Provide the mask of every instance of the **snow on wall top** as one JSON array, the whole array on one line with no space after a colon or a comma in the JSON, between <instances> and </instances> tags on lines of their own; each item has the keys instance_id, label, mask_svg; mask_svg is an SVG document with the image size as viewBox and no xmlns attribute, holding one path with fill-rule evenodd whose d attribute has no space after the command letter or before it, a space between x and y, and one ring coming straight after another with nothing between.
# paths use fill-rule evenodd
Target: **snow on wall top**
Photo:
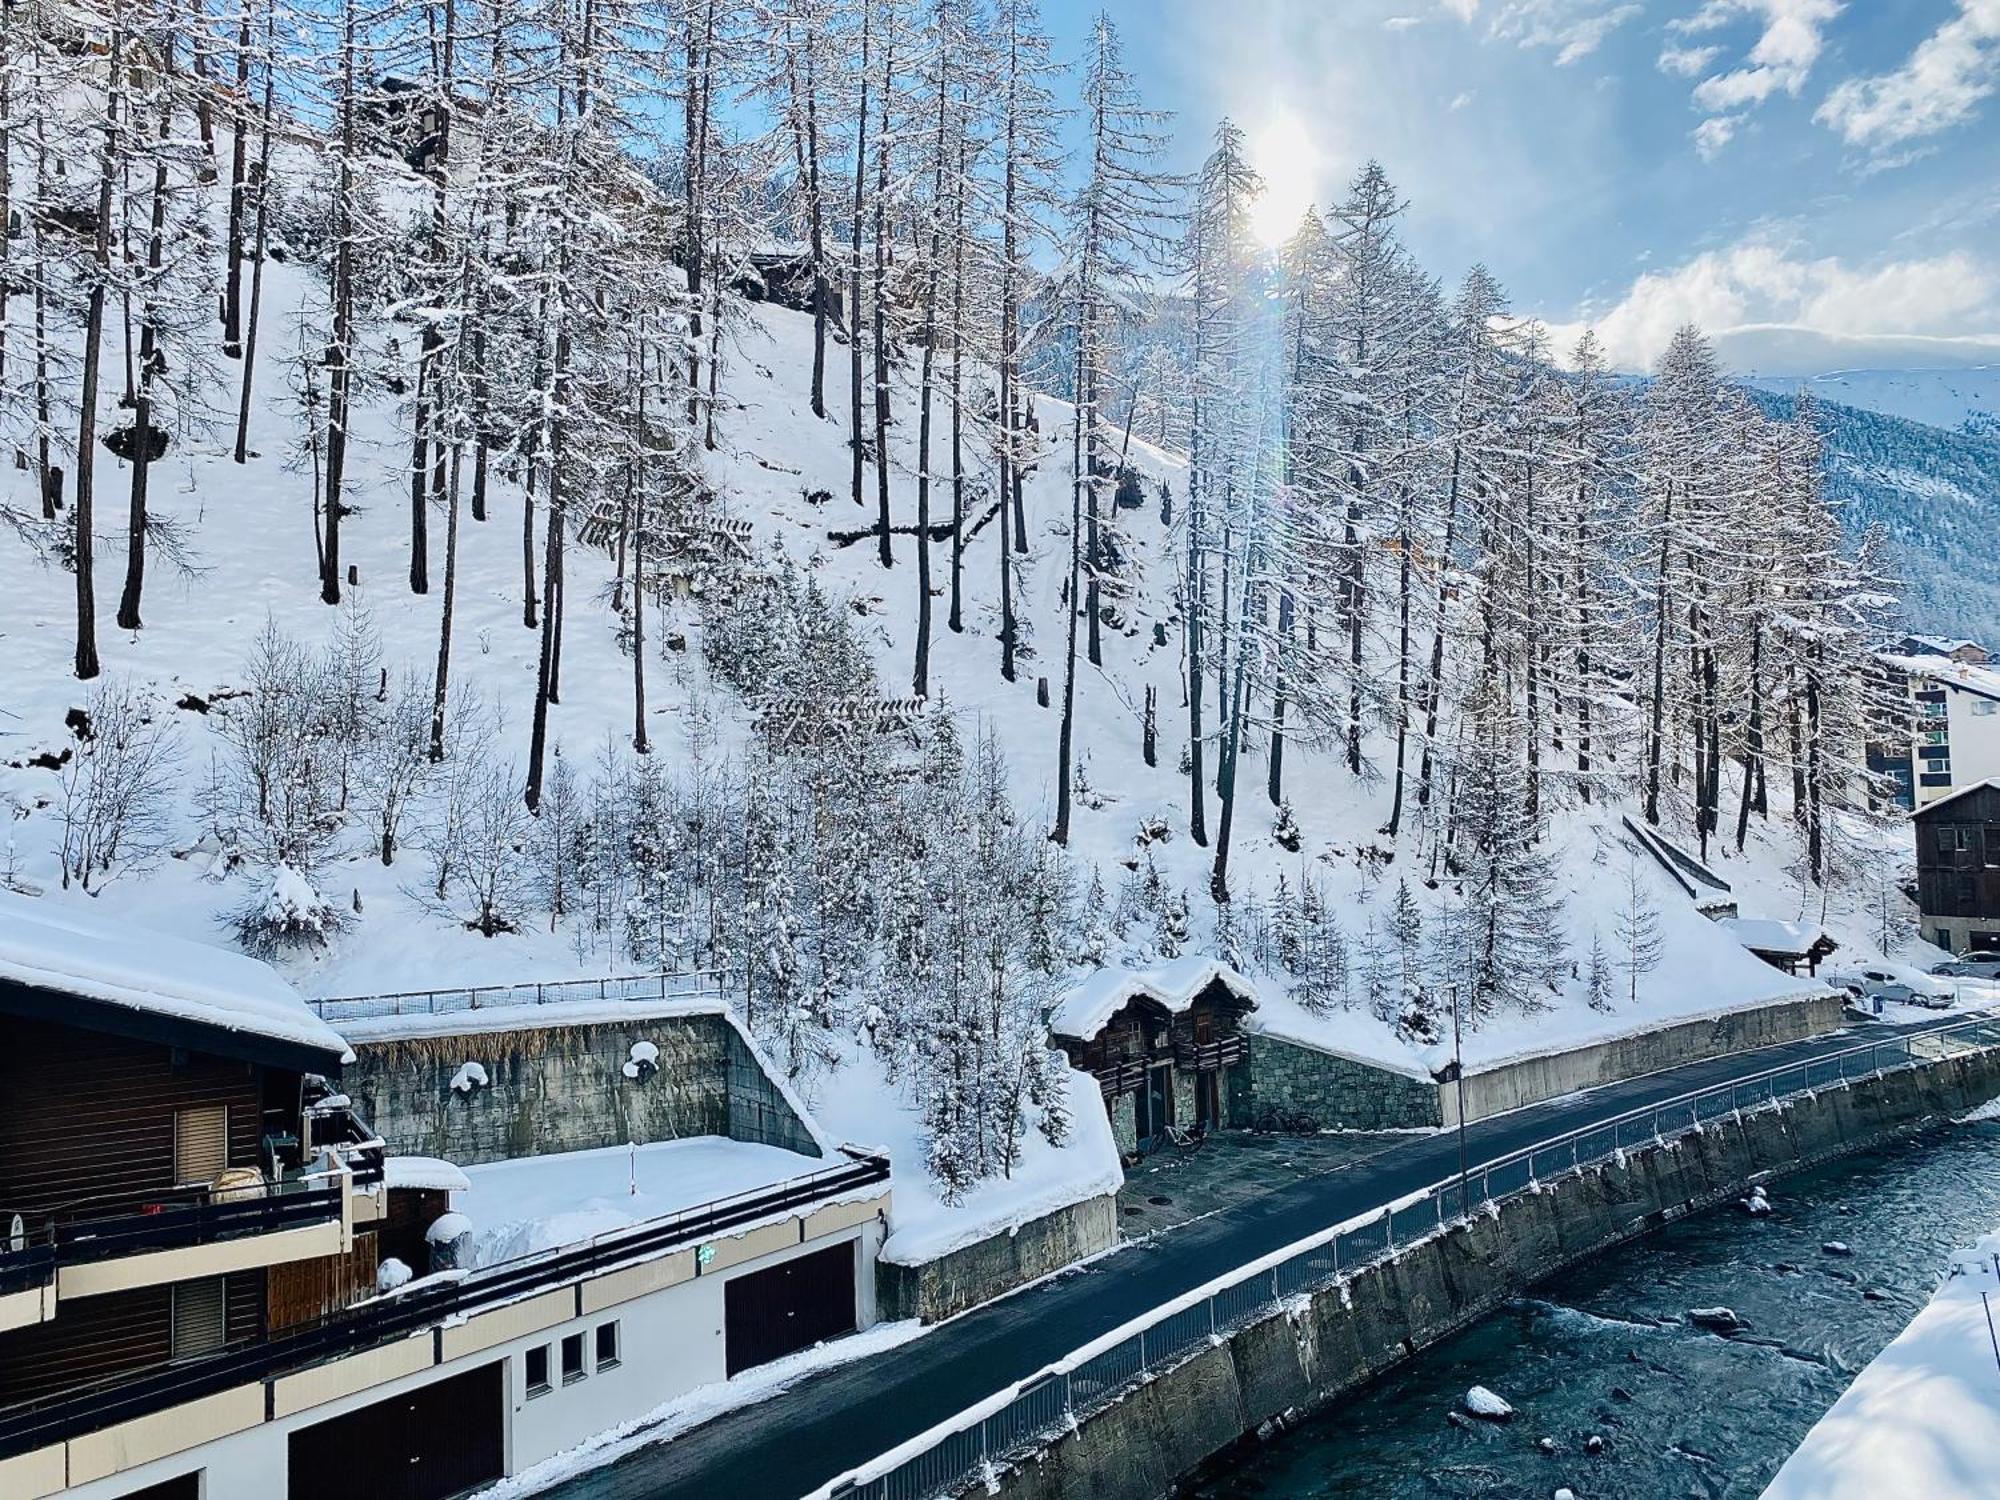
<instances>
[{"instance_id":1,"label":"snow on wall top","mask_svg":"<svg viewBox=\"0 0 2000 1500\"><path fill-rule=\"evenodd\" d=\"M460 1167L443 1159L420 1156L389 1156L384 1163L384 1183L387 1188L457 1192L470 1192L471 1180Z\"/></svg>"},{"instance_id":2,"label":"snow on wall top","mask_svg":"<svg viewBox=\"0 0 2000 1500\"><path fill-rule=\"evenodd\" d=\"M295 989L265 963L212 946L84 916L46 901L0 892L0 980L317 1050L349 1062L353 1056L344 1039L308 1008Z\"/></svg>"},{"instance_id":3,"label":"snow on wall top","mask_svg":"<svg viewBox=\"0 0 2000 1500\"><path fill-rule=\"evenodd\" d=\"M1101 969L1068 991L1055 1007L1050 1022L1052 1033L1088 1041L1095 1037L1116 1012L1135 998L1144 996L1176 1014L1188 1009L1195 999L1217 980L1253 1006L1258 1002L1258 991L1252 982L1228 964L1209 957L1186 956L1148 969Z\"/></svg>"}]
</instances>

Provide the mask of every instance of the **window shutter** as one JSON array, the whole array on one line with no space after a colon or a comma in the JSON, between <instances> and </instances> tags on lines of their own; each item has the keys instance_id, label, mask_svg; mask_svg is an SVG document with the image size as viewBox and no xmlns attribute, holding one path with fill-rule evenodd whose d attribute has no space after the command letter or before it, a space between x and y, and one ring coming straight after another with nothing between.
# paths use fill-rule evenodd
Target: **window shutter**
<instances>
[{"instance_id":1,"label":"window shutter","mask_svg":"<svg viewBox=\"0 0 2000 1500\"><path fill-rule=\"evenodd\" d=\"M228 1108L225 1104L181 1109L175 1115L175 1161L176 1183L214 1183L228 1166Z\"/></svg>"},{"instance_id":2,"label":"window shutter","mask_svg":"<svg viewBox=\"0 0 2000 1500\"><path fill-rule=\"evenodd\" d=\"M224 1312L224 1282L221 1276L175 1284L172 1290L171 1358L180 1359L214 1352L222 1347L225 1341Z\"/></svg>"}]
</instances>

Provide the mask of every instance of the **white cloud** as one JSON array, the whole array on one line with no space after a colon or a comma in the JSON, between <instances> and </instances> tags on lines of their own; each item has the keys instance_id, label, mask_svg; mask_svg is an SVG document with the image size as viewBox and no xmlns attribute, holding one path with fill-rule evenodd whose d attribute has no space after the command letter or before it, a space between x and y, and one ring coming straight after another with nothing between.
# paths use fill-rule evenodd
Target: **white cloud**
<instances>
[{"instance_id":1,"label":"white cloud","mask_svg":"<svg viewBox=\"0 0 2000 1500\"><path fill-rule=\"evenodd\" d=\"M1489 35L1514 42L1522 47L1555 49L1557 66L1568 66L1594 53L1614 30L1642 12L1639 0L1504 0L1489 27ZM1477 20L1483 0L1439 0L1445 10L1469 24Z\"/></svg>"},{"instance_id":2,"label":"white cloud","mask_svg":"<svg viewBox=\"0 0 2000 1500\"><path fill-rule=\"evenodd\" d=\"M1701 122L1691 134L1698 153L1704 161L1714 159L1735 135L1745 116L1741 113L1713 116Z\"/></svg>"},{"instance_id":3,"label":"white cloud","mask_svg":"<svg viewBox=\"0 0 2000 1500\"><path fill-rule=\"evenodd\" d=\"M1423 17L1415 15L1394 15L1384 19L1383 24L1385 29L1394 32L1398 32L1419 26L1423 21Z\"/></svg>"},{"instance_id":4,"label":"white cloud","mask_svg":"<svg viewBox=\"0 0 2000 1500\"><path fill-rule=\"evenodd\" d=\"M1692 78L1702 73L1723 53L1721 46L1697 46L1683 47L1667 46L1660 55L1656 64L1663 73L1686 78Z\"/></svg>"},{"instance_id":5,"label":"white cloud","mask_svg":"<svg viewBox=\"0 0 2000 1500\"><path fill-rule=\"evenodd\" d=\"M1694 13L1671 23L1670 30L1687 35L1707 35L1747 17L1762 23L1757 39L1737 67L1703 77L1692 92L1696 106L1711 117L1693 135L1701 155L1711 158L1735 133L1743 114L1781 91L1795 97L1803 88L1823 50L1825 28L1844 8L1843 0L1706 0ZM1661 68L1691 77L1713 64L1724 52L1718 44L1683 48L1670 47L1660 58Z\"/></svg>"},{"instance_id":6,"label":"white cloud","mask_svg":"<svg viewBox=\"0 0 2000 1500\"><path fill-rule=\"evenodd\" d=\"M1613 364L1629 369L1649 369L1678 327L1691 321L1722 339L1754 330L1781 329L1829 340L1992 338L2000 335L2000 267L1962 252L1859 266L1834 257L1810 258L1776 237L1753 236L1725 249L1706 252L1674 268L1641 273L1617 304L1557 329L1559 335L1593 325Z\"/></svg>"},{"instance_id":7,"label":"white cloud","mask_svg":"<svg viewBox=\"0 0 2000 1500\"><path fill-rule=\"evenodd\" d=\"M1973 119L1981 103L2000 86L2000 0L1959 0L1959 12L1920 44L1900 69L1871 78L1847 80L1831 91L1814 118L1839 132L1849 144L1880 153L1947 130Z\"/></svg>"},{"instance_id":8,"label":"white cloud","mask_svg":"<svg viewBox=\"0 0 2000 1500\"><path fill-rule=\"evenodd\" d=\"M1468 107L1474 102L1476 95L1473 91L1464 91L1454 97L1448 106L1449 112L1458 112Z\"/></svg>"}]
</instances>

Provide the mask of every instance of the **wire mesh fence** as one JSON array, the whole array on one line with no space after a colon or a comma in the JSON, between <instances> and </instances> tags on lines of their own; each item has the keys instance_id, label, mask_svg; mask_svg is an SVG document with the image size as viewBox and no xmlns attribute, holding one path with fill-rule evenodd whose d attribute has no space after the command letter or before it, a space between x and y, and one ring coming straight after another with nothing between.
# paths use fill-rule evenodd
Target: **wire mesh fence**
<instances>
[{"instance_id":1,"label":"wire mesh fence","mask_svg":"<svg viewBox=\"0 0 2000 1500\"><path fill-rule=\"evenodd\" d=\"M832 1500L937 1500L980 1480L996 1465L1110 1405L1128 1391L1226 1333L1279 1310L1288 1299L1321 1289L1467 1216L1473 1210L1532 1189L1565 1173L1619 1158L1628 1149L1681 1138L1725 1119L1848 1081L2000 1045L2000 1019L1970 1021L1794 1064L1638 1109L1472 1168L1359 1222L1342 1227L1274 1263L1254 1267L1205 1295L1164 1305L1141 1330L1084 1356L1058 1362L998 1406L947 1430L935 1442L870 1478L836 1482Z\"/></svg>"}]
</instances>

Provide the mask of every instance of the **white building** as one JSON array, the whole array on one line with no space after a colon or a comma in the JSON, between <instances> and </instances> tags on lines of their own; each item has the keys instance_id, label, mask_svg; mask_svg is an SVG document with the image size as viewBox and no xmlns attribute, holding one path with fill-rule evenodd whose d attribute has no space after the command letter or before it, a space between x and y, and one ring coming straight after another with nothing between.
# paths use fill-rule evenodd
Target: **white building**
<instances>
[{"instance_id":1,"label":"white building","mask_svg":"<svg viewBox=\"0 0 2000 1500\"><path fill-rule=\"evenodd\" d=\"M1907 697L1911 710L1909 740L1874 746L1870 767L1896 781L1899 804L1916 810L1961 788L2000 776L2000 668L1989 664L1987 651L1972 642L1909 637L1877 658L1892 688Z\"/></svg>"}]
</instances>

